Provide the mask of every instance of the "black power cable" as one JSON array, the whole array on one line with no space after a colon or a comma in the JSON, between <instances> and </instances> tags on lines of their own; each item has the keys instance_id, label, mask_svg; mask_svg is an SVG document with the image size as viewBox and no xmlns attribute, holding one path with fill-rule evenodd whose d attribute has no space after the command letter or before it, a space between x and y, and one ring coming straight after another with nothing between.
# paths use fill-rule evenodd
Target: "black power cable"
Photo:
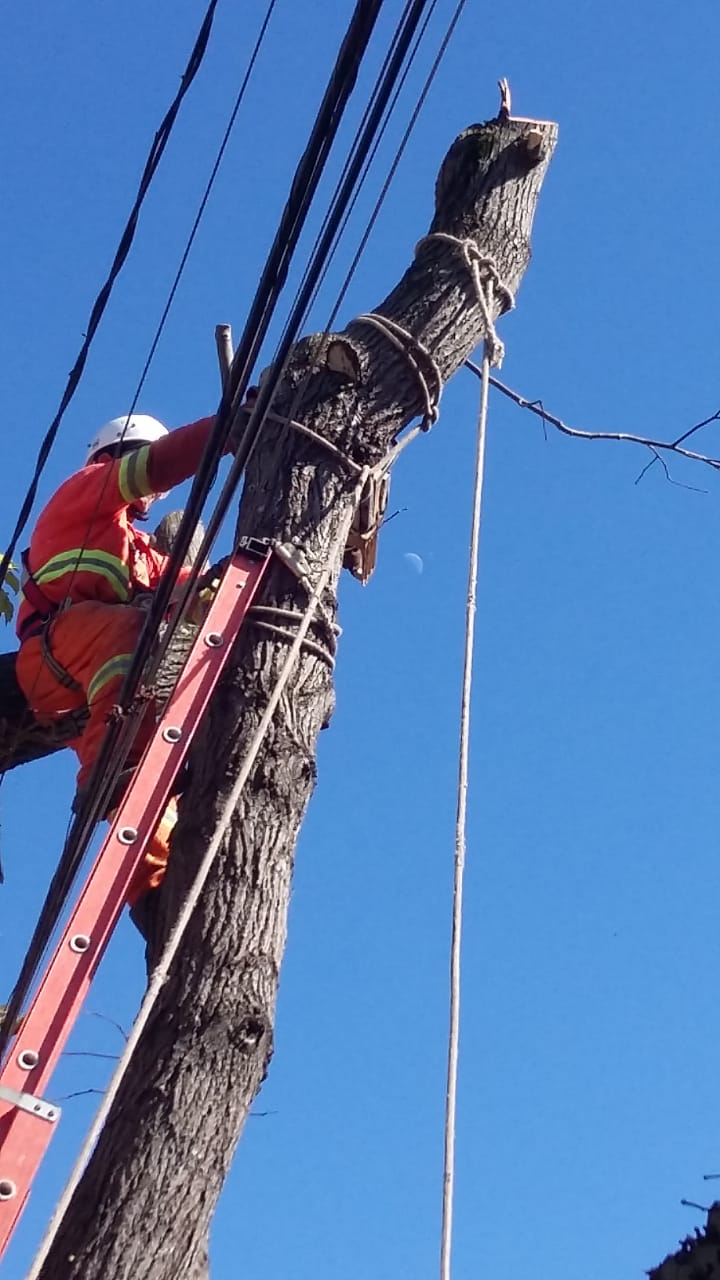
<instances>
[{"instance_id":1,"label":"black power cable","mask_svg":"<svg viewBox=\"0 0 720 1280\"><path fill-rule=\"evenodd\" d=\"M198 573L224 519L247 463L257 444L269 409L283 373L284 364L298 332L367 156L370 150L414 34L429 0L411 0L406 9L380 84L373 95L374 101L339 190L324 222L325 230L317 243L276 352L272 367L262 383L221 493L209 520L203 542L196 558L196 568L184 584L174 618L180 618ZM192 491L176 538L164 580L156 593L123 693L122 705L129 709L155 642L201 509L192 512ZM252 333L248 320L235 356L218 416L217 429L227 401L231 412L246 389L250 371L262 339L258 332ZM171 623L154 658L154 669L158 666L171 641L174 629ZM185 544L181 542L182 526L190 515L192 519ZM233 423L231 415L224 432L227 438ZM268 315L261 323L263 335L270 320ZM246 356L244 350L249 344L252 352Z\"/></svg>"},{"instance_id":2,"label":"black power cable","mask_svg":"<svg viewBox=\"0 0 720 1280\"><path fill-rule=\"evenodd\" d=\"M406 0L405 8L381 67L371 96L359 122L347 156L336 184L332 199L335 199L346 176L360 137L375 103L381 82L396 48L402 28L402 24L409 14L413 0ZM324 234L330 215L330 209L328 209L316 238L314 248L316 248L320 238ZM307 276L308 266L301 279L299 289L303 287Z\"/></svg>"},{"instance_id":3,"label":"black power cable","mask_svg":"<svg viewBox=\"0 0 720 1280\"><path fill-rule=\"evenodd\" d=\"M58 410L47 431L38 453L35 468L4 558L0 563L0 589L3 584L18 542L31 513L41 475L55 440L63 416L75 393L84 369L90 347L103 315L115 281L125 262L134 238L141 207L158 167L169 138L181 104L201 65L210 36L217 0L210 0L206 13L181 80L180 86L154 137L140 182L137 194L107 277L94 303L87 325L85 337L74 365L70 373Z\"/></svg>"},{"instance_id":4,"label":"black power cable","mask_svg":"<svg viewBox=\"0 0 720 1280\"><path fill-rule=\"evenodd\" d=\"M207 526L207 530L197 558L197 565L201 564L216 535L239 483L242 474L258 442L265 420L283 373L285 362L298 333L346 208L352 198L354 188L383 117L384 112L414 33L429 0L413 0L406 10L392 56L388 62L373 105L340 189L336 194L321 237L315 246L312 258L276 351L273 364L262 382L222 491ZM178 616L191 589L191 578L184 586ZM166 632L158 659L167 647L170 637ZM241 386L244 393L246 382Z\"/></svg>"},{"instance_id":5,"label":"black power cable","mask_svg":"<svg viewBox=\"0 0 720 1280\"><path fill-rule=\"evenodd\" d=\"M405 130L399 143L385 179L348 270L327 323L327 329L331 329L367 244L418 118L446 52L451 39L468 0L458 0L455 8L446 28L445 33L416 102ZM432 6L411 56L411 62L415 56L437 0L433 0ZM392 103L392 111L402 86L402 81ZM372 162L376 147L368 163Z\"/></svg>"},{"instance_id":6,"label":"black power cable","mask_svg":"<svg viewBox=\"0 0 720 1280\"><path fill-rule=\"evenodd\" d=\"M384 120L378 132L364 166L353 196L345 212L332 249L328 256L310 302L308 310L314 305L329 270L358 199L365 183L397 104L404 85L411 71L437 4L437 0L432 0L416 38L401 77L398 81ZM338 296L325 329L326 334L334 322L349 284L348 278L343 292ZM351 277L366 243L364 238L361 249L354 259L351 269ZM391 169L382 193L381 204L389 185L395 169ZM375 217L380 207L376 206Z\"/></svg>"},{"instance_id":7,"label":"black power cable","mask_svg":"<svg viewBox=\"0 0 720 1280\"><path fill-rule=\"evenodd\" d=\"M162 335L171 308L178 289L228 144L271 18L278 0L269 0L266 11L211 170L166 301L158 323L131 402L120 439L121 444L134 412ZM86 535L76 557L66 595L70 596L72 586L81 563L83 553L106 486L99 496L95 512L88 523ZM0 885L5 881L0 857ZM3 770L0 774L0 788L4 781L7 772ZM32 700L30 693L28 701Z\"/></svg>"},{"instance_id":8,"label":"black power cable","mask_svg":"<svg viewBox=\"0 0 720 1280\"><path fill-rule=\"evenodd\" d=\"M128 420L134 412L154 357L198 231L234 126L241 106L271 18L278 0L270 0L241 84L219 147L178 267L144 364L127 416Z\"/></svg>"},{"instance_id":9,"label":"black power cable","mask_svg":"<svg viewBox=\"0 0 720 1280\"><path fill-rule=\"evenodd\" d=\"M163 579L158 587L120 697L120 706L129 711L167 611L191 540L232 430L235 410L248 385L250 373L270 323L315 192L372 33L383 0L358 0L306 147L297 168L277 232L272 244L223 392L216 419L196 473ZM92 777L104 778L119 730L107 734ZM226 483L221 495L228 494L222 514L212 523L215 532L220 525L232 495ZM184 596L174 615L178 619L197 574L190 574ZM232 468L233 492L240 478L242 466ZM170 626L165 633L166 648L174 629ZM204 561L203 550L196 559L197 566ZM265 393L262 413L270 402ZM259 418L255 411L249 425Z\"/></svg>"},{"instance_id":10,"label":"black power cable","mask_svg":"<svg viewBox=\"0 0 720 1280\"><path fill-rule=\"evenodd\" d=\"M383 0L358 0L306 148L298 166L284 210L221 401L214 427L197 471L165 575L157 590L134 661L123 688L121 700L124 709L132 705L147 658L168 608L175 583L232 428L235 401L243 397L250 373L271 319L312 200L379 13ZM91 773L87 801L74 819L9 1002L0 1036L0 1057L7 1047L8 1031L22 1008L94 829L103 814L115 784L134 728L133 716L111 723Z\"/></svg>"}]
</instances>

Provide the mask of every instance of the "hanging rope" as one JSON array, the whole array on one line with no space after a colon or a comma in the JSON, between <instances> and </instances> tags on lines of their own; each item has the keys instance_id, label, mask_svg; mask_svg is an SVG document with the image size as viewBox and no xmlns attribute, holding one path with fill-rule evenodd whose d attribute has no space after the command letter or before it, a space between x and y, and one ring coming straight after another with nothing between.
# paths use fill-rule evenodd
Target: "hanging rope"
<instances>
[{"instance_id":1,"label":"hanging rope","mask_svg":"<svg viewBox=\"0 0 720 1280\"><path fill-rule=\"evenodd\" d=\"M491 318L483 355L481 393L478 423L465 620L465 634L458 759L458 775L450 961L450 990L445 1119L440 1271L441 1280L450 1280L454 1199L456 1125L461 993L461 955L464 878L465 871L471 704L480 529L482 506L490 368L499 351L498 340ZM495 281L491 276L484 287L478 281L478 291L482 296L483 317L490 317Z\"/></svg>"},{"instance_id":2,"label":"hanging rope","mask_svg":"<svg viewBox=\"0 0 720 1280\"><path fill-rule=\"evenodd\" d=\"M486 349L482 364L483 375L478 426L466 609L465 640L460 725L457 808L456 817L450 970L450 1006L445 1119L441 1254L440 1280L450 1280L454 1192L455 1144L461 989L461 948L466 837L469 755L470 714L477 587L479 542L482 502L490 360Z\"/></svg>"},{"instance_id":3,"label":"hanging rope","mask_svg":"<svg viewBox=\"0 0 720 1280\"><path fill-rule=\"evenodd\" d=\"M135 1050L168 977L174 960L255 762L316 612L322 609L322 597L334 567L343 549L345 535L342 529L330 547L326 563L309 597L307 606L275 685L206 849L203 859L158 963L152 974L140 1009L116 1068L31 1267L25 1280L37 1280L64 1218L88 1160L117 1095ZM355 509L370 470L363 468L351 500Z\"/></svg>"}]
</instances>

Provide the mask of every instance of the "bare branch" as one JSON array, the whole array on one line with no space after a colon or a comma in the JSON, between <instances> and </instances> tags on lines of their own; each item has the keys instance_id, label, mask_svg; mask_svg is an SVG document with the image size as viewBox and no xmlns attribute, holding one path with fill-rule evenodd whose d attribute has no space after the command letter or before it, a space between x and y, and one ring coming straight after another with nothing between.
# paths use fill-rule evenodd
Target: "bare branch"
<instances>
[{"instance_id":1,"label":"bare branch","mask_svg":"<svg viewBox=\"0 0 720 1280\"><path fill-rule=\"evenodd\" d=\"M88 1057L112 1061L118 1061L118 1054L109 1054L101 1052L91 1051L63 1051L62 1057Z\"/></svg>"},{"instance_id":2,"label":"bare branch","mask_svg":"<svg viewBox=\"0 0 720 1280\"><path fill-rule=\"evenodd\" d=\"M659 455L661 451L669 452L709 466L720 471L720 459L682 448L681 443L697 431L715 421L720 421L720 409L683 433L673 441L657 440L630 433L616 432L593 432L571 427L545 409L541 401L529 401L494 376L490 380L493 387L522 408L526 409L540 417L544 424L549 423L564 434L574 438L593 440L619 441L637 444L650 450L655 456L639 476L638 481L655 460L661 461ZM480 366L466 359L465 366L480 379L482 372ZM665 469L667 478L677 485L681 482L673 481Z\"/></svg>"},{"instance_id":3,"label":"bare branch","mask_svg":"<svg viewBox=\"0 0 720 1280\"><path fill-rule=\"evenodd\" d=\"M665 461L659 453L654 445L649 445L648 447L653 455L651 459L643 468L635 480L635 485L638 485L644 476L657 461L662 468L666 479L670 484L698 493L707 494L708 490L678 481L673 478Z\"/></svg>"},{"instance_id":4,"label":"bare branch","mask_svg":"<svg viewBox=\"0 0 720 1280\"><path fill-rule=\"evenodd\" d=\"M62 1095L58 1098L58 1102L62 1102L79 1097L91 1095L103 1095L105 1091L94 1088L89 1088L72 1092L66 1095Z\"/></svg>"}]
</instances>

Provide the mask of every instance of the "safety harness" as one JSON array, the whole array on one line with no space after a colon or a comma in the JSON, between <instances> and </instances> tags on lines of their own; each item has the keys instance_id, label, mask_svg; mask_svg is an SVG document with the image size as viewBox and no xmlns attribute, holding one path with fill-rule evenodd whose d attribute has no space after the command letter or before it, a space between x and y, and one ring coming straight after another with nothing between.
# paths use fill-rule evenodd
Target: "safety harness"
<instances>
[{"instance_id":1,"label":"safety harness","mask_svg":"<svg viewBox=\"0 0 720 1280\"><path fill-rule=\"evenodd\" d=\"M50 639L50 628L54 619L58 613L68 606L69 602L57 603L49 600L34 578L28 562L29 548L20 553L23 570L21 589L33 611L23 622L18 632L18 637L21 644L35 636L39 636L42 656L45 663L57 681L68 690L79 691L83 688L55 657L52 651Z\"/></svg>"}]
</instances>

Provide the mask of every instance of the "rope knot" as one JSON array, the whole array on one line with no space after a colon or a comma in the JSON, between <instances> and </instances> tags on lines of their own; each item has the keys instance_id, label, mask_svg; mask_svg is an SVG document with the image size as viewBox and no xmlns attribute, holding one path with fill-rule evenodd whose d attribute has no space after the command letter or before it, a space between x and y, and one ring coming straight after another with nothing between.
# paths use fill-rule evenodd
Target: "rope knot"
<instances>
[{"instance_id":1,"label":"rope knot","mask_svg":"<svg viewBox=\"0 0 720 1280\"><path fill-rule=\"evenodd\" d=\"M495 297L504 301L504 310L511 310L515 306L513 293L501 278L495 260L489 255L483 253L471 238L460 238L446 232L433 232L422 238L416 246L416 255L423 245L433 240L443 242L459 250L470 274L474 286L477 303L480 308L486 331L485 344L491 367L501 367L506 348L496 331L491 308Z\"/></svg>"}]
</instances>

